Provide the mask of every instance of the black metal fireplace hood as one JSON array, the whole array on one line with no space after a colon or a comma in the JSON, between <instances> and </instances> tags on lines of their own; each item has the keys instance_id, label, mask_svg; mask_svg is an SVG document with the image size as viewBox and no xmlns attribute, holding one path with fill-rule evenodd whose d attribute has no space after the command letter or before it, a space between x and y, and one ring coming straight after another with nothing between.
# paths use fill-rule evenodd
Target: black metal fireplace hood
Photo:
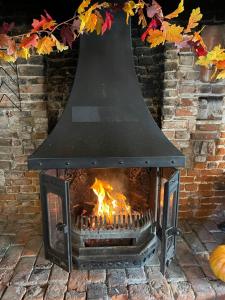
<instances>
[{"instance_id":1,"label":"black metal fireplace hood","mask_svg":"<svg viewBox=\"0 0 225 300\"><path fill-rule=\"evenodd\" d=\"M80 55L74 84L66 108L58 123L45 141L28 159L28 165L30 169L71 168L106 167L176 167L185 165L185 158L179 150L166 138L153 119L144 102L135 73L131 47L130 26L126 26L124 13L117 13L111 30L107 32L102 36L98 36L94 33L82 36L80 44Z\"/></svg>"}]
</instances>

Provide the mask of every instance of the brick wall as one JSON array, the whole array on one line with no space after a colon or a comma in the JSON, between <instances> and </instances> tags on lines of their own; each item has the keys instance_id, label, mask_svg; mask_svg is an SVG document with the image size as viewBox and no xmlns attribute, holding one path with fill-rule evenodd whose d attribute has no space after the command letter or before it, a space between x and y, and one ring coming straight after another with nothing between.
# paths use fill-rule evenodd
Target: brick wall
<instances>
[{"instance_id":1,"label":"brick wall","mask_svg":"<svg viewBox=\"0 0 225 300\"><path fill-rule=\"evenodd\" d=\"M224 161L225 153L225 106L224 97L225 93L224 82L204 83L200 81L199 68L194 65L194 57L189 48L180 52L169 45L152 49L144 45L140 40L140 31L134 27L133 31L133 48L135 67L143 96L155 119L167 136L187 157L187 168L182 171L180 201L180 217L188 217L192 216L201 217L212 215L220 212L224 209L225 195ZM29 61L19 60L18 65L22 104L22 113L6 100L0 103L0 206L1 220L16 218L21 222L40 222L40 210L38 172L27 171L26 157L46 138L48 132L52 130L64 108L72 85L76 68L78 53L77 49L60 54L56 53L46 57L32 56ZM0 79L5 78L5 74L0 71ZM6 90L9 96L14 96Z\"/></svg>"},{"instance_id":2,"label":"brick wall","mask_svg":"<svg viewBox=\"0 0 225 300\"><path fill-rule=\"evenodd\" d=\"M43 57L33 56L27 61L18 61L18 67L19 81L21 96L21 112L6 98L0 103L0 207L1 221L8 219L18 218L23 222L32 222L39 219L40 204L39 199L39 193L38 174L35 172L27 172L27 156L31 154L38 145L46 138L48 124L47 120L46 99L46 86L45 67ZM0 98L3 91L15 102L19 104L16 98L6 87L1 89ZM14 77L14 73L9 64L1 62L2 67L10 74ZM7 80L4 72L0 69L0 80ZM14 84L10 84L11 89L16 90Z\"/></svg>"},{"instance_id":3,"label":"brick wall","mask_svg":"<svg viewBox=\"0 0 225 300\"><path fill-rule=\"evenodd\" d=\"M192 52L188 49L182 51L178 51L168 46L166 52L166 58L165 65L169 67L165 69L163 110L162 119L162 128L164 132L168 137L187 157L187 168L182 171L180 199L180 216L191 216L202 217L221 212L224 208L225 198L225 155L225 141L224 137L225 125L225 81L218 81L210 83L205 83L200 80L200 70L194 63L195 59Z\"/></svg>"}]
</instances>

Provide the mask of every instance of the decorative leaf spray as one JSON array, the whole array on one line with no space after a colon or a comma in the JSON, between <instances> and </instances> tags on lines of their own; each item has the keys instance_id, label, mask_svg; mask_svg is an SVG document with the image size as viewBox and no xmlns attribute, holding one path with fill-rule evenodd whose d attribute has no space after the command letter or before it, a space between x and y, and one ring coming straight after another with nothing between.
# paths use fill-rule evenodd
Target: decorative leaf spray
<instances>
[{"instance_id":1,"label":"decorative leaf spray","mask_svg":"<svg viewBox=\"0 0 225 300\"><path fill-rule=\"evenodd\" d=\"M40 55L50 54L53 50L63 51L71 48L75 40L82 34L93 32L95 31L97 35L102 35L112 27L115 13L121 8L126 15L126 23L128 24L130 17L138 15L138 24L145 29L141 37L142 41L148 43L151 48L155 47L166 42L174 43L177 48L180 49L188 46L192 48L198 58L196 64L209 68L214 68L213 78L217 79L221 79L225 78L225 50L219 45L216 46L209 52L201 36L202 28L198 31L194 31L198 26L203 16L199 8L193 9L190 16L186 28L175 24L174 19L178 17L184 10L184 0L181 0L177 8L169 14L164 16L162 8L155 0L151 0L151 4L146 3L142 0L134 1L126 1L122 6L120 4L104 2L100 3L92 3L91 0L83 0L75 13L73 17L61 23L57 23L46 10L38 19L34 19L29 32L18 35L12 35L12 31L14 27L14 23L7 24L5 21L0 28L0 59L10 62L14 62L19 58L28 59L34 50Z\"/></svg>"}]
</instances>

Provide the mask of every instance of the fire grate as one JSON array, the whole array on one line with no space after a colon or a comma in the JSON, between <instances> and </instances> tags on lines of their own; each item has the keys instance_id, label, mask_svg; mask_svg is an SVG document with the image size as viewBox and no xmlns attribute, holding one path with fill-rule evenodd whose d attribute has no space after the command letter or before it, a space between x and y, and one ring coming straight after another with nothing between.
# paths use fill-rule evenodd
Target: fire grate
<instances>
[{"instance_id":1,"label":"fire grate","mask_svg":"<svg viewBox=\"0 0 225 300\"><path fill-rule=\"evenodd\" d=\"M74 229L76 231L87 231L87 230L95 232L97 231L101 231L106 230L104 231L115 230L119 231L124 230L136 230L141 228L147 225L152 223L152 219L151 212L149 209L146 213L142 214L138 213L131 215L115 215L113 219L113 223L111 224L108 223L106 217L98 216L76 216L75 218Z\"/></svg>"}]
</instances>

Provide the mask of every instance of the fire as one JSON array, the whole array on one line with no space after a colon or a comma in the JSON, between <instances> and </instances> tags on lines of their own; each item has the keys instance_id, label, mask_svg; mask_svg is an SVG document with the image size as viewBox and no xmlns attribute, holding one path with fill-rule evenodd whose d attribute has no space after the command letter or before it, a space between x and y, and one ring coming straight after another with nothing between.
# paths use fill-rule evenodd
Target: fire
<instances>
[{"instance_id":1,"label":"fire","mask_svg":"<svg viewBox=\"0 0 225 300\"><path fill-rule=\"evenodd\" d=\"M115 215L130 215L131 213L131 206L126 203L127 201L125 195L119 192L115 192L112 186L108 182L95 178L95 181L91 188L96 195L97 197L97 203L94 208L93 210L93 214L100 217L106 218L107 223L112 224Z\"/></svg>"}]
</instances>

